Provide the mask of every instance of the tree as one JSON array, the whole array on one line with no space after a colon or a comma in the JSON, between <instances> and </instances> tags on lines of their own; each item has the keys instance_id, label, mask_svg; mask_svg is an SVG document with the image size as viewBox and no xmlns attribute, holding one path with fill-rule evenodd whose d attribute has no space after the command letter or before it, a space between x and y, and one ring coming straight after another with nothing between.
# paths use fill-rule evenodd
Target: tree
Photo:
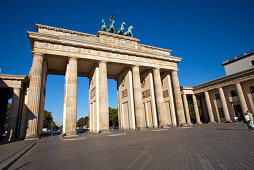
<instances>
[{"instance_id":1,"label":"tree","mask_svg":"<svg viewBox=\"0 0 254 170\"><path fill-rule=\"evenodd\" d=\"M81 117L77 122L77 127L82 128L85 126L89 127L89 120L88 116L84 117Z\"/></svg>"},{"instance_id":2,"label":"tree","mask_svg":"<svg viewBox=\"0 0 254 170\"><path fill-rule=\"evenodd\" d=\"M9 120L11 109L11 104L9 103L8 102L6 116L6 120L4 124L5 129L9 128L8 127Z\"/></svg>"},{"instance_id":3,"label":"tree","mask_svg":"<svg viewBox=\"0 0 254 170\"><path fill-rule=\"evenodd\" d=\"M50 112L46 110L44 110L43 121L43 128L54 129L57 127L54 121L53 122L53 118L51 112Z\"/></svg>"},{"instance_id":4,"label":"tree","mask_svg":"<svg viewBox=\"0 0 254 170\"><path fill-rule=\"evenodd\" d=\"M109 107L109 123L110 127L118 127L118 109L113 108Z\"/></svg>"}]
</instances>

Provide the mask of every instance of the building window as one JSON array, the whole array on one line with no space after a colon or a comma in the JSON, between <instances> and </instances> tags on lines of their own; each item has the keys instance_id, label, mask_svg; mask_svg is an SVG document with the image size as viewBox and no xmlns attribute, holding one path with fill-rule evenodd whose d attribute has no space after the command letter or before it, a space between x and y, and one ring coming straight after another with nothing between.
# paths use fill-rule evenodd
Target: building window
<instances>
[{"instance_id":1,"label":"building window","mask_svg":"<svg viewBox=\"0 0 254 170\"><path fill-rule=\"evenodd\" d=\"M251 66L254 66L254 60L253 60L251 61L250 62Z\"/></svg>"},{"instance_id":2,"label":"building window","mask_svg":"<svg viewBox=\"0 0 254 170\"><path fill-rule=\"evenodd\" d=\"M215 94L215 96L216 100L220 100L220 95L219 94Z\"/></svg>"},{"instance_id":3,"label":"building window","mask_svg":"<svg viewBox=\"0 0 254 170\"><path fill-rule=\"evenodd\" d=\"M254 93L254 86L249 86L250 92L253 93Z\"/></svg>"},{"instance_id":4,"label":"building window","mask_svg":"<svg viewBox=\"0 0 254 170\"><path fill-rule=\"evenodd\" d=\"M232 97L238 96L237 95L237 94L236 90L231 90L230 92Z\"/></svg>"},{"instance_id":5,"label":"building window","mask_svg":"<svg viewBox=\"0 0 254 170\"><path fill-rule=\"evenodd\" d=\"M218 109L220 118L224 118L223 108L221 107L219 108Z\"/></svg>"}]
</instances>

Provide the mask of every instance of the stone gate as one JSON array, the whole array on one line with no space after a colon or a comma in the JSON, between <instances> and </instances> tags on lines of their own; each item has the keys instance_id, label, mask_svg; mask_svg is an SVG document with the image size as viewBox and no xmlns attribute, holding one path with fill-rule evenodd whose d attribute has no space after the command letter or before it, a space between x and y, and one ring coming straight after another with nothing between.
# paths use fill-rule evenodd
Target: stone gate
<instances>
[{"instance_id":1,"label":"stone gate","mask_svg":"<svg viewBox=\"0 0 254 170\"><path fill-rule=\"evenodd\" d=\"M108 131L109 127L108 94L108 88L107 79L115 79L117 82L117 94L118 110L119 128L123 130L140 129L150 127L160 127L182 125L186 124L177 71L178 73L177 63L181 61L180 57L171 56L171 50L140 44L138 39L102 31L98 31L97 35L90 34L59 28L37 24L37 32L27 32L32 50L33 58L33 63L29 75L29 86L24 101L24 108L22 114L27 117L27 122L23 122L24 132L19 134L20 138L25 137L27 138L40 136L42 132L43 116L45 98L47 74L65 75L64 105L63 114L63 132L67 135L76 135L77 107L77 76L89 77L89 123L91 132Z\"/></svg>"}]
</instances>

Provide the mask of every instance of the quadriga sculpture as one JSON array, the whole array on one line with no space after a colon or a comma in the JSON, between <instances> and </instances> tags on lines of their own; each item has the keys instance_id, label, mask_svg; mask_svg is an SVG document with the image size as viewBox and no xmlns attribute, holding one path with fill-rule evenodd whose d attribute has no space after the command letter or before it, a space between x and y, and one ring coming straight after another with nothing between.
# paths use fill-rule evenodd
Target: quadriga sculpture
<instances>
[{"instance_id":1,"label":"quadriga sculpture","mask_svg":"<svg viewBox=\"0 0 254 170\"><path fill-rule=\"evenodd\" d=\"M129 36L133 37L133 33L132 32L133 26L131 26L127 29L129 30L123 33L124 36Z\"/></svg>"}]
</instances>

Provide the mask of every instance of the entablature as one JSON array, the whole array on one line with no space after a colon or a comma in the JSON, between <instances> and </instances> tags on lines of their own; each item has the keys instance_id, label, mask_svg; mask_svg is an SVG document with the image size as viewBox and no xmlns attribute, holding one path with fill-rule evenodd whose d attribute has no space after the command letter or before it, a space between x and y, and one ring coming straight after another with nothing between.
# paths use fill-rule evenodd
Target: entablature
<instances>
[{"instance_id":1,"label":"entablature","mask_svg":"<svg viewBox=\"0 0 254 170\"><path fill-rule=\"evenodd\" d=\"M237 73L227 76L211 81L197 86L194 86L193 89L194 93L196 94L207 91L215 89L226 86L239 83L250 80L254 79L254 68L247 70Z\"/></svg>"}]
</instances>

